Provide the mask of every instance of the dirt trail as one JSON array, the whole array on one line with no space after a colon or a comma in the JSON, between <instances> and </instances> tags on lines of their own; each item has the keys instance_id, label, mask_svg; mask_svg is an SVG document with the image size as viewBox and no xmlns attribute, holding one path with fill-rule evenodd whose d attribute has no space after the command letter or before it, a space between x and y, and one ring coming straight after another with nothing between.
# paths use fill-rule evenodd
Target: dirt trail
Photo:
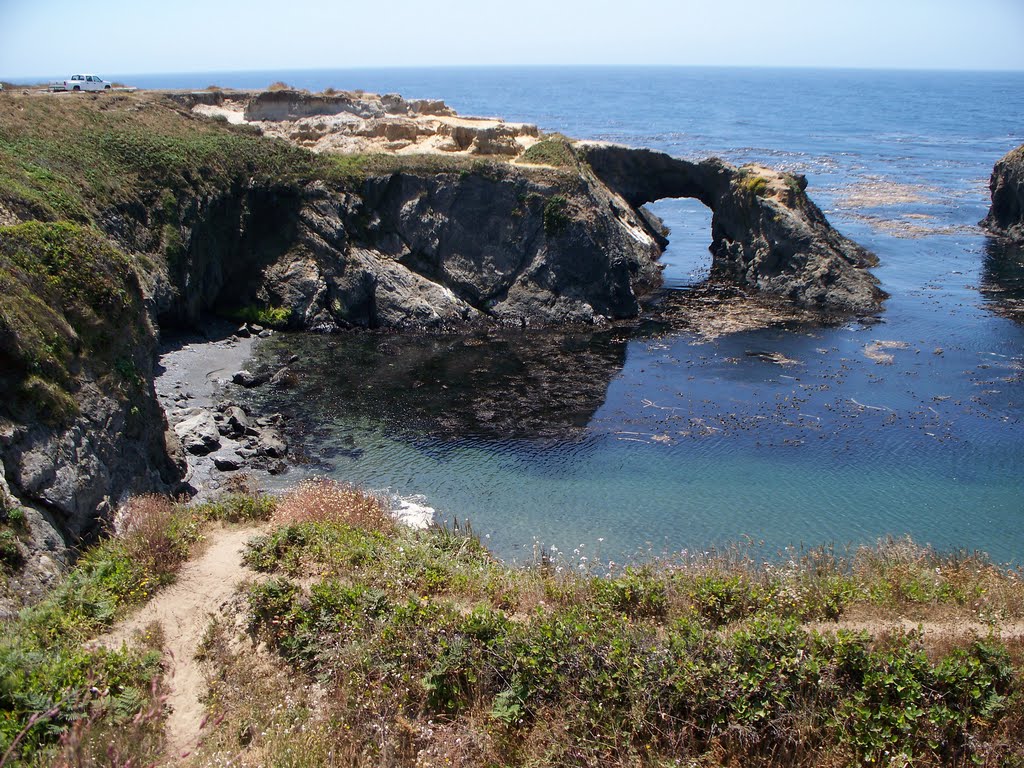
<instances>
[{"instance_id":1,"label":"dirt trail","mask_svg":"<svg viewBox=\"0 0 1024 768\"><path fill-rule=\"evenodd\" d=\"M808 629L820 631L834 632L838 630L865 631L874 636L892 631L910 632L920 630L924 639L960 639L973 636L984 638L992 632L1004 641L1024 639L1024 621L1002 621L992 627L982 622L955 618L944 620L927 620L917 621L907 618L893 618L889 619L846 619L835 622L811 622L806 625Z\"/></svg>"},{"instance_id":2,"label":"dirt trail","mask_svg":"<svg viewBox=\"0 0 1024 768\"><path fill-rule=\"evenodd\" d=\"M134 615L119 624L98 642L108 647L117 647L154 622L159 623L163 630L168 668L166 679L169 688L167 702L170 711L166 722L167 754L173 762L184 753L194 750L201 738L204 710L200 700L205 690L204 676L195 655L211 616L231 597L239 584L256 574L241 563L244 544L252 537L262 532L261 528L215 528L208 533L207 546L202 555L184 565L174 583L160 592Z\"/></svg>"}]
</instances>

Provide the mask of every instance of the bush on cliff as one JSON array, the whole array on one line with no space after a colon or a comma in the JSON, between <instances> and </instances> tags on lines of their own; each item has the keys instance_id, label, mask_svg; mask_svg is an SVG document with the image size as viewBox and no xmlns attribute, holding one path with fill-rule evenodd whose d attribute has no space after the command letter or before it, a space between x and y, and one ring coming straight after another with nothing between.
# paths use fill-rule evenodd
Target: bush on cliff
<instances>
[{"instance_id":1,"label":"bush on cliff","mask_svg":"<svg viewBox=\"0 0 1024 768\"><path fill-rule=\"evenodd\" d=\"M519 158L519 162L551 166L558 168L579 168L580 162L572 148L571 141L561 134L552 134L545 137L540 141L528 148Z\"/></svg>"}]
</instances>

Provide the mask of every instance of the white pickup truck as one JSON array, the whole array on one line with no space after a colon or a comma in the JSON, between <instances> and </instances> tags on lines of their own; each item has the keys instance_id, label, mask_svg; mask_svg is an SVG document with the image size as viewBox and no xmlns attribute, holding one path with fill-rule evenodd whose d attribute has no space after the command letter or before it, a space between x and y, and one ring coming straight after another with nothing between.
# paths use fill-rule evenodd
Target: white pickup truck
<instances>
[{"instance_id":1,"label":"white pickup truck","mask_svg":"<svg viewBox=\"0 0 1024 768\"><path fill-rule=\"evenodd\" d=\"M50 83L49 90L54 91L99 91L110 90L113 84L104 80L99 76L90 74L76 74L63 81L54 81Z\"/></svg>"}]
</instances>

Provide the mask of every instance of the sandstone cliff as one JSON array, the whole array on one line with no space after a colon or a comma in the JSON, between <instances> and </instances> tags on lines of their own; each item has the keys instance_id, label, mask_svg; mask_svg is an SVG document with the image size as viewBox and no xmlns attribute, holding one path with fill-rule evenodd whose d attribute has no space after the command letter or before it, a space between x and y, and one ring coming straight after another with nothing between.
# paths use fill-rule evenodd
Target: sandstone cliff
<instances>
[{"instance_id":1,"label":"sandstone cliff","mask_svg":"<svg viewBox=\"0 0 1024 768\"><path fill-rule=\"evenodd\" d=\"M1003 236L1015 241L1024 242L1024 145L1008 153L996 163L990 180L991 207L987 216L980 224L996 235Z\"/></svg>"}]
</instances>

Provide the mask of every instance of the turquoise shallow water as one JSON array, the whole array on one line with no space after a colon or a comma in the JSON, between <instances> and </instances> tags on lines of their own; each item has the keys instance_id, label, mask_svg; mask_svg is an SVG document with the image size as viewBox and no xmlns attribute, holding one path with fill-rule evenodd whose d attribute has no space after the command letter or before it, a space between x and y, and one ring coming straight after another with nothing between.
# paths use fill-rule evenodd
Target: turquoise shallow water
<instances>
[{"instance_id":1,"label":"turquoise shallow water","mask_svg":"<svg viewBox=\"0 0 1024 768\"><path fill-rule=\"evenodd\" d=\"M378 336L282 337L265 346L263 355L301 354L304 381L296 398L266 404L285 410L311 463L291 475L315 470L401 494L422 494L441 516L468 517L499 554L529 558L535 539L570 552L581 544L614 559L636 551L701 548L750 536L770 550L790 544L861 543L904 533L940 547L984 548L999 560L1024 560L1024 333L1019 306L1024 297L1024 256L984 236L975 224L987 211L987 178L996 159L1023 141L1024 75L1003 74L844 72L687 69L521 69L216 74L138 85L263 85L282 78L299 86L353 88L443 97L463 113L498 114L578 136L652 147L690 158L718 154L734 162L756 161L808 174L811 195L838 228L880 255L876 273L891 296L877 320L824 328L794 326L726 335L713 341L658 328L570 335L536 334L444 340ZM667 289L687 292L707 274L710 214L694 201L662 201L654 207L672 229L665 276ZM879 364L866 354L879 341L892 364Z\"/></svg>"}]
</instances>

